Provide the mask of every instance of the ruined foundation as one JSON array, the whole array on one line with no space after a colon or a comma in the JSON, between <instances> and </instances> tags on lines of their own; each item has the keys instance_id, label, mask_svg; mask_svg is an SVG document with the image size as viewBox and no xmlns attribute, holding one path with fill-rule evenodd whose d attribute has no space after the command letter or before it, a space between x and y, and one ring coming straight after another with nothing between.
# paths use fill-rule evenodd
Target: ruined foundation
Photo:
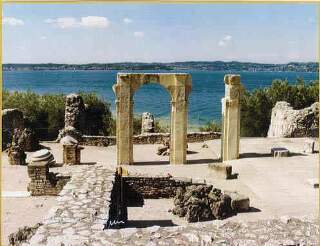
<instances>
[{"instance_id":1,"label":"ruined foundation","mask_svg":"<svg viewBox=\"0 0 320 246\"><path fill-rule=\"evenodd\" d=\"M60 142L63 146L63 163L69 165L76 165L80 164L81 160L81 151L83 148L78 145L78 141L73 138L69 136L65 136L67 137L62 138Z\"/></svg>"},{"instance_id":2,"label":"ruined foundation","mask_svg":"<svg viewBox=\"0 0 320 246\"><path fill-rule=\"evenodd\" d=\"M53 196L57 195L61 191L63 187L68 181L70 177L59 176L55 173L49 172L49 166L55 163L53 156L49 151L45 150L41 150L34 153L32 157L31 161L28 166L28 175L31 180L27 188L29 192L30 192L32 196L45 196L43 195Z\"/></svg>"}]
</instances>

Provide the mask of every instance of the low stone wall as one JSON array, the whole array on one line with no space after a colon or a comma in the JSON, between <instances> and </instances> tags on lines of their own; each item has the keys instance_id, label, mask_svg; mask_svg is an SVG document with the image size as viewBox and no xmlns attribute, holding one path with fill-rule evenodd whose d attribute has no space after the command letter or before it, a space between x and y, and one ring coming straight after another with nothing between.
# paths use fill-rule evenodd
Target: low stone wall
<instances>
[{"instance_id":1,"label":"low stone wall","mask_svg":"<svg viewBox=\"0 0 320 246\"><path fill-rule=\"evenodd\" d=\"M150 177L142 176L127 176L122 178L126 188L125 195L130 203L130 196L136 193L141 194L143 198L148 199L169 198L173 198L176 194L176 190L181 187L184 188L187 186L194 185L205 184L198 182L192 181L192 179L186 178L173 178L169 176Z\"/></svg>"},{"instance_id":2,"label":"low stone wall","mask_svg":"<svg viewBox=\"0 0 320 246\"><path fill-rule=\"evenodd\" d=\"M42 165L30 163L28 166L28 174L30 179L31 179L28 185L27 189L31 194L33 196L56 196L63 188L66 183L70 180L70 176L64 176L55 173L49 172L49 165L43 164Z\"/></svg>"},{"instance_id":3,"label":"low stone wall","mask_svg":"<svg viewBox=\"0 0 320 246\"><path fill-rule=\"evenodd\" d=\"M137 135L133 136L133 144L162 144L165 140L166 139L170 137L170 133L147 133L149 134L145 134ZM92 136L84 135L80 143L81 145L98 146L106 146L115 145L116 143L116 137L114 136ZM221 134L220 132L191 132L187 134L187 141L191 143L192 142L201 142L220 138Z\"/></svg>"},{"instance_id":4,"label":"low stone wall","mask_svg":"<svg viewBox=\"0 0 320 246\"><path fill-rule=\"evenodd\" d=\"M95 146L104 146L106 147L111 145L115 145L116 143L116 137L114 136L92 136L84 135L80 141L80 145Z\"/></svg>"}]
</instances>

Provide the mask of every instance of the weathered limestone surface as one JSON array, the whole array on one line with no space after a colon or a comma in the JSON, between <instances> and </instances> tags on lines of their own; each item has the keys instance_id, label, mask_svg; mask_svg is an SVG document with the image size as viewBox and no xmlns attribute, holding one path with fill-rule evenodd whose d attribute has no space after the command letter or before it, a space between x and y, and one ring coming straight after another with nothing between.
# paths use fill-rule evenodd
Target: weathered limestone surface
<instances>
[{"instance_id":1,"label":"weathered limestone surface","mask_svg":"<svg viewBox=\"0 0 320 246\"><path fill-rule=\"evenodd\" d=\"M271 149L271 155L274 157L288 157L290 154L289 150L285 148L281 147L275 147Z\"/></svg>"},{"instance_id":2,"label":"weathered limestone surface","mask_svg":"<svg viewBox=\"0 0 320 246\"><path fill-rule=\"evenodd\" d=\"M211 185L200 185L196 186L188 186L184 188L179 188L176 193L174 200L174 204L175 206L172 211L176 216L183 217L189 222L194 222L211 220L218 219L224 219L237 213L233 210L231 206L231 200L230 196L222 193L221 190L215 188Z\"/></svg>"},{"instance_id":3,"label":"weathered limestone surface","mask_svg":"<svg viewBox=\"0 0 320 246\"><path fill-rule=\"evenodd\" d=\"M73 172L71 180L64 187L57 198L58 202L57 206L52 208L43 222L43 225L38 229L36 233L26 245L48 245L52 246L57 245L95 245L94 243L101 245L107 245L109 235L107 231L103 231L104 226L107 222L109 217L109 208L111 200L111 193L115 177L114 172L101 166L87 166L79 169Z\"/></svg>"},{"instance_id":4,"label":"weathered limestone surface","mask_svg":"<svg viewBox=\"0 0 320 246\"><path fill-rule=\"evenodd\" d=\"M63 129L59 130L59 132L58 136L56 140L56 142L60 142L61 139L66 136L70 136L74 138L78 141L82 141L82 133L78 130L71 126L68 126ZM99 135L98 137L100 137Z\"/></svg>"},{"instance_id":5,"label":"weathered limestone surface","mask_svg":"<svg viewBox=\"0 0 320 246\"><path fill-rule=\"evenodd\" d=\"M186 156L187 114L188 97L191 90L191 79L190 75L181 73L171 74L150 74L118 73L117 78L117 83L112 87L116 95L117 127L117 155L118 165L127 164L133 164L133 143L132 139L133 131L133 96L136 90L143 85L149 83L158 83L168 90L171 96L171 138L170 161L171 164L182 164L186 163Z\"/></svg>"},{"instance_id":6,"label":"weathered limestone surface","mask_svg":"<svg viewBox=\"0 0 320 246\"><path fill-rule=\"evenodd\" d=\"M65 107L65 123L64 128L60 130L58 136L56 140L58 142L64 137L68 135L80 141L82 136L85 124L86 114L86 109L83 100L81 96L77 94L70 94L66 96Z\"/></svg>"},{"instance_id":7,"label":"weathered limestone surface","mask_svg":"<svg viewBox=\"0 0 320 246\"><path fill-rule=\"evenodd\" d=\"M133 141L132 139L133 144L162 144L165 139L170 138L170 134L168 133L147 133L149 134L137 135L133 136ZM115 145L116 143L116 137L114 136L93 136L83 135L80 141L81 146L82 145L97 146L106 146ZM191 132L187 134L187 141L188 143L197 142L202 142L215 139L219 139L222 133L218 132Z\"/></svg>"},{"instance_id":8,"label":"weathered limestone surface","mask_svg":"<svg viewBox=\"0 0 320 246\"><path fill-rule=\"evenodd\" d=\"M296 110L291 107L289 103L281 101L276 103L276 104L272 110L271 121L268 132L268 137L314 137L318 136L319 130L319 103L315 103L308 107L300 110Z\"/></svg>"},{"instance_id":9,"label":"weathered limestone surface","mask_svg":"<svg viewBox=\"0 0 320 246\"><path fill-rule=\"evenodd\" d=\"M302 245L315 246L319 245L319 225L316 220L307 218L287 218L283 219L263 220L244 223L238 222L227 222L218 220L207 222L197 222L186 226L166 227L154 226L146 228L126 228L118 230L113 229L104 231L85 229L80 233L76 230L66 229L62 236L56 235L63 230L56 227L56 233L52 230L54 236L47 236L49 233L40 228L41 234L38 231L32 242L36 242L38 244L28 244L22 245L37 245L60 246L62 242L66 245L95 245L99 246L112 245L164 245L168 246L173 245L185 245L189 246L200 245L232 245L255 246L259 245L266 246L295 246ZM39 239L43 239L43 243L39 243ZM55 224L51 227L54 228ZM46 243L51 242L52 244Z\"/></svg>"},{"instance_id":10,"label":"weathered limestone surface","mask_svg":"<svg viewBox=\"0 0 320 246\"><path fill-rule=\"evenodd\" d=\"M51 246L72 245L166 245L244 245L248 246L266 245L319 245L319 225L316 219L307 218L292 218L288 217L277 219L256 221L243 223L217 220L214 221L193 223L186 226L163 227L155 226L144 228L130 228L102 230L108 217L110 201L110 193L112 189L114 178L114 172L99 166L95 165L91 166L81 167L81 170L74 171L71 181L66 185L58 197L58 205L50 210L43 224L29 241L23 245Z\"/></svg>"},{"instance_id":11,"label":"weathered limestone surface","mask_svg":"<svg viewBox=\"0 0 320 246\"><path fill-rule=\"evenodd\" d=\"M195 185L201 185L196 181L191 180L193 179L184 179L174 178L170 176L163 176L151 177L140 175L131 175L133 176L122 177L127 187L128 191L126 194L130 195L129 193L133 192L141 194L145 199L171 198L174 197L178 188L184 188L188 186Z\"/></svg>"},{"instance_id":12,"label":"weathered limestone surface","mask_svg":"<svg viewBox=\"0 0 320 246\"><path fill-rule=\"evenodd\" d=\"M24 128L24 124L23 113L18 109L6 109L2 110L2 149L6 149L11 142L14 133L14 129L22 129Z\"/></svg>"},{"instance_id":13,"label":"weathered limestone surface","mask_svg":"<svg viewBox=\"0 0 320 246\"><path fill-rule=\"evenodd\" d=\"M72 165L76 165L80 164L81 160L81 150L83 149L82 147L78 145L78 141L70 136L66 136L62 138L60 142L63 146L63 163L65 164Z\"/></svg>"},{"instance_id":14,"label":"weathered limestone surface","mask_svg":"<svg viewBox=\"0 0 320 246\"><path fill-rule=\"evenodd\" d=\"M29 152L38 150L40 147L39 143L39 139L37 138L36 134L32 129L28 128L20 129L16 128L14 131L14 133L12 139L12 144L18 145L19 147L25 151L29 151Z\"/></svg>"},{"instance_id":15,"label":"weathered limestone surface","mask_svg":"<svg viewBox=\"0 0 320 246\"><path fill-rule=\"evenodd\" d=\"M151 113L147 112L145 112L142 114L141 133L142 134L149 133L153 133L155 129L154 128L155 126L154 117Z\"/></svg>"},{"instance_id":16,"label":"weathered limestone surface","mask_svg":"<svg viewBox=\"0 0 320 246\"><path fill-rule=\"evenodd\" d=\"M24 151L20 146L16 145L11 145L8 152L8 160L11 165L26 165L26 155Z\"/></svg>"},{"instance_id":17,"label":"weathered limestone surface","mask_svg":"<svg viewBox=\"0 0 320 246\"><path fill-rule=\"evenodd\" d=\"M304 146L303 152L306 153L312 154L315 153L315 140L311 139L309 139L305 141Z\"/></svg>"},{"instance_id":18,"label":"weathered limestone surface","mask_svg":"<svg viewBox=\"0 0 320 246\"><path fill-rule=\"evenodd\" d=\"M214 175L215 176L224 179L230 179L232 176L232 166L225 163L212 163L208 165L209 169L211 169Z\"/></svg>"},{"instance_id":19,"label":"weathered limestone surface","mask_svg":"<svg viewBox=\"0 0 320 246\"><path fill-rule=\"evenodd\" d=\"M82 131L84 127L85 121L85 106L83 102L83 100L81 96L77 94L70 94L66 96L65 109L65 127L71 126L80 131Z\"/></svg>"},{"instance_id":20,"label":"weathered limestone surface","mask_svg":"<svg viewBox=\"0 0 320 246\"><path fill-rule=\"evenodd\" d=\"M241 91L240 75L225 75L224 79L225 85L225 98L222 99L222 122L223 120L222 129L222 134L221 155L222 161L237 159L239 158L240 129L240 89Z\"/></svg>"}]
</instances>

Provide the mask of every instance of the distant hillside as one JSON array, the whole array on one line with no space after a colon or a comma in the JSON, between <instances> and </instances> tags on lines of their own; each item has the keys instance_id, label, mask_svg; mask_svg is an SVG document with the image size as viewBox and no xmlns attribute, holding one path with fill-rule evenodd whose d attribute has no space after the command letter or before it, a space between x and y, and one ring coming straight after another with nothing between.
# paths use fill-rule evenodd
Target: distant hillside
<instances>
[{"instance_id":1,"label":"distant hillside","mask_svg":"<svg viewBox=\"0 0 320 246\"><path fill-rule=\"evenodd\" d=\"M319 68L318 63L312 62L305 63L297 62L293 62L285 64L268 64L244 62L238 62L234 61L230 62L216 61L211 62L197 61L189 61L187 62L159 63L140 63L138 62L108 63L73 64L55 64L51 63L43 64L3 64L3 71L26 70L166 70L170 71L179 70L190 70L213 71L285 71L308 72L318 72Z\"/></svg>"}]
</instances>

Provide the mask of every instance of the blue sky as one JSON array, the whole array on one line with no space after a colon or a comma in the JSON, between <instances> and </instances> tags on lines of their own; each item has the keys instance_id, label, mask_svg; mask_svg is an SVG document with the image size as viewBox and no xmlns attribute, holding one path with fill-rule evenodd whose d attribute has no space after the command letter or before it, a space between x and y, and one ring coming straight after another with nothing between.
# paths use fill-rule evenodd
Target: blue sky
<instances>
[{"instance_id":1,"label":"blue sky","mask_svg":"<svg viewBox=\"0 0 320 246\"><path fill-rule=\"evenodd\" d=\"M271 5L219 4L161 4L95 4L61 5L57 4L33 5L3 4L3 63L42 63L46 62L63 63L117 62L131 61L152 62L164 62L197 60L208 61L221 60L226 61L230 60L275 63L284 63L292 61L317 61L317 6L313 4L292 4L288 5L278 4Z\"/></svg>"}]
</instances>

